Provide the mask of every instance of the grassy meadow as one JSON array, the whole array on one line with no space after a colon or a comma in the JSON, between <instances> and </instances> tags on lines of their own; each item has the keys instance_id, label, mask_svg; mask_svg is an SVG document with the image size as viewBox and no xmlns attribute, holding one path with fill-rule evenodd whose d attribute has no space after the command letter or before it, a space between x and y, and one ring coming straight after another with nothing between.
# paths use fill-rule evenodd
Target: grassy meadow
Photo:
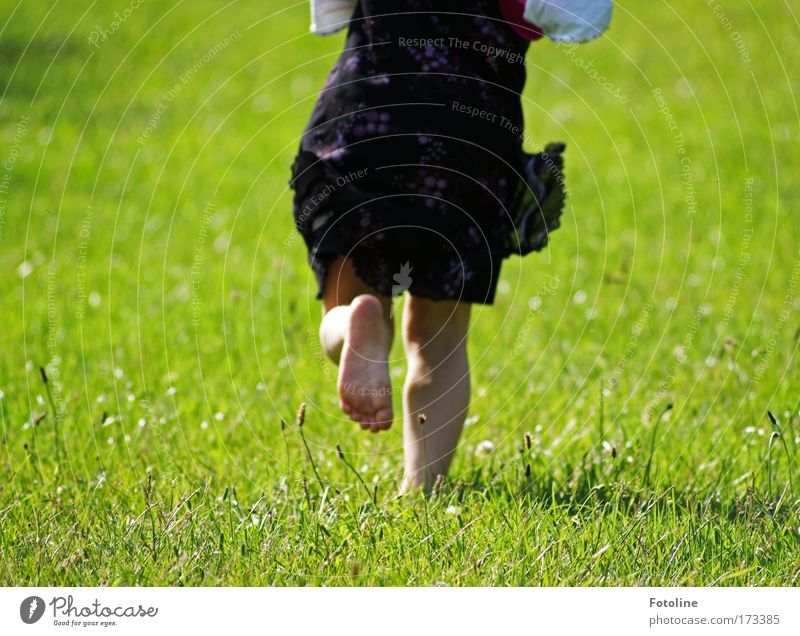
<instances>
[{"instance_id":1,"label":"grassy meadow","mask_svg":"<svg viewBox=\"0 0 800 636\"><path fill-rule=\"evenodd\" d=\"M618 2L609 36L577 48L537 42L530 49L524 102L530 151L550 140L566 141L567 210L546 251L505 263L495 306L474 309L470 340L474 399L450 480L428 497L398 497L402 456L400 426L378 436L362 432L338 412L334 368L323 360L316 338L320 309L303 244L293 227L288 173L307 117L344 38L309 35L307 2L119 1L37 3L0 1L0 585L797 585L800 578L800 370L796 361L800 334L799 113L795 70L800 66L800 22L790 3ZM405 375L401 349L396 342L390 366L396 390ZM295 419L300 403L308 405L302 430Z\"/></svg>"}]
</instances>

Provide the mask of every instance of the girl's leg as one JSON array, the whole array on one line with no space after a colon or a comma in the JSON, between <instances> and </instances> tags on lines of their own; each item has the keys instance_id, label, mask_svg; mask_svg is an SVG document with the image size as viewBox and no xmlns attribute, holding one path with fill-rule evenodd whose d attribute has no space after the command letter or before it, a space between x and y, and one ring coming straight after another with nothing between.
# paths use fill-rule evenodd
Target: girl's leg
<instances>
[{"instance_id":1,"label":"girl's leg","mask_svg":"<svg viewBox=\"0 0 800 636\"><path fill-rule=\"evenodd\" d=\"M388 357L393 338L393 321L391 317L391 298L379 294L356 276L351 260L340 256L329 268L323 291L324 314L320 327L320 340L323 350L339 367L337 387L341 409L364 428L376 432L390 428L393 419L391 385L388 368Z\"/></svg>"},{"instance_id":2,"label":"girl's leg","mask_svg":"<svg viewBox=\"0 0 800 636\"><path fill-rule=\"evenodd\" d=\"M439 475L446 475L466 417L470 394L470 376L467 355L467 337L471 305L452 301L432 301L408 295L403 316L403 338L408 367L408 371L403 393L405 469L404 491L423 486L429 489ZM425 425L420 425L417 417L421 414L425 415Z\"/></svg>"}]
</instances>

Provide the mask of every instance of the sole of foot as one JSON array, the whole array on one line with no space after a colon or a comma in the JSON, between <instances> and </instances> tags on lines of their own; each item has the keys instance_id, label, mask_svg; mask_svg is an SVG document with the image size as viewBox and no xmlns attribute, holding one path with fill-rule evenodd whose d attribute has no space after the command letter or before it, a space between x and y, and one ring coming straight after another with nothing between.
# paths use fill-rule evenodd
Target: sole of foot
<instances>
[{"instance_id":1,"label":"sole of foot","mask_svg":"<svg viewBox=\"0 0 800 636\"><path fill-rule=\"evenodd\" d=\"M390 428L393 418L391 385L388 366L389 334L383 316L383 306L375 296L361 295L353 300L339 365L338 390L342 410L365 430L376 432Z\"/></svg>"}]
</instances>

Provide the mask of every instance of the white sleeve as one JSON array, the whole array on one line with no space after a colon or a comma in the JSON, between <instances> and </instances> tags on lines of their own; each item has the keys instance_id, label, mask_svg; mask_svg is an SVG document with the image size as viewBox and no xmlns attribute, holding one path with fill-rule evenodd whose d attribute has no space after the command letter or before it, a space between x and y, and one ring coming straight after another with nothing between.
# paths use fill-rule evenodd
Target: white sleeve
<instances>
[{"instance_id":1,"label":"white sleeve","mask_svg":"<svg viewBox=\"0 0 800 636\"><path fill-rule=\"evenodd\" d=\"M356 5L357 0L310 0L311 16L310 32L319 35L329 35L347 27Z\"/></svg>"},{"instance_id":2,"label":"white sleeve","mask_svg":"<svg viewBox=\"0 0 800 636\"><path fill-rule=\"evenodd\" d=\"M558 42L573 42L580 43L595 39L608 29L610 23L612 11L612 0L526 0L524 14L525 19L539 27L548 38Z\"/></svg>"}]
</instances>

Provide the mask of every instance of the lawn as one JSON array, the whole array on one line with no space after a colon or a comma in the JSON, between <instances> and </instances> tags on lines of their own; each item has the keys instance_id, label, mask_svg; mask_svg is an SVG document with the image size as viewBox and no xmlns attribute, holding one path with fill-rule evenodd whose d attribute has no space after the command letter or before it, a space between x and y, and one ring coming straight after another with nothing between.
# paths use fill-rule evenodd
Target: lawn
<instances>
[{"instance_id":1,"label":"lawn","mask_svg":"<svg viewBox=\"0 0 800 636\"><path fill-rule=\"evenodd\" d=\"M320 310L301 238L293 229L288 176L301 131L344 38L308 35L307 3L110 1L37 3L0 1L0 585L796 585L800 576L800 375L797 362L800 322L799 123L795 71L800 65L798 15L787 0L772 3L618 2L608 37L577 48L539 41L531 47L524 101L530 150L550 140L565 140L569 200L563 223L543 253L506 262L495 306L475 309L470 338L474 399L450 480L428 496L397 496L402 456L400 426L378 436L362 432L337 411L334 367L324 361L315 337ZM401 348L395 345L390 368L397 389L404 373ZM306 403L302 428L295 414Z\"/></svg>"}]
</instances>

